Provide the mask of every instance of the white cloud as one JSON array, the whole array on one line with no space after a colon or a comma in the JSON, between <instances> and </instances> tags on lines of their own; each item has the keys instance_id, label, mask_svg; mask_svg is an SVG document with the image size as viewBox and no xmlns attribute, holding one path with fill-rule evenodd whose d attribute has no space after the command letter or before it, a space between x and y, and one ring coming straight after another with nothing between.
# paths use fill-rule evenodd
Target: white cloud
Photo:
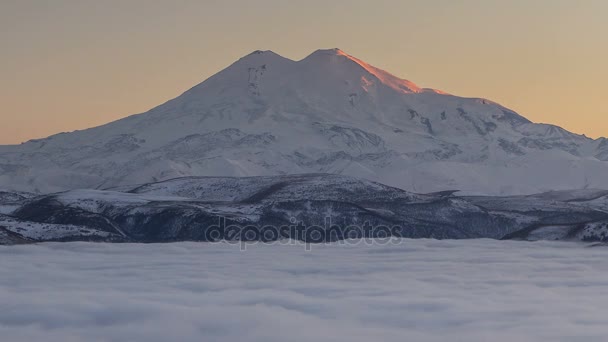
<instances>
[{"instance_id":1,"label":"white cloud","mask_svg":"<svg viewBox=\"0 0 608 342\"><path fill-rule=\"evenodd\" d=\"M608 330L608 248L587 248L582 244L546 242L506 242L487 240L437 241L431 240L404 240L399 246L316 246L308 253L301 246L255 245L242 252L237 246L188 243L141 245L133 244L54 243L0 248L0 335L2 341L238 341L569 341L604 341Z\"/></svg>"}]
</instances>

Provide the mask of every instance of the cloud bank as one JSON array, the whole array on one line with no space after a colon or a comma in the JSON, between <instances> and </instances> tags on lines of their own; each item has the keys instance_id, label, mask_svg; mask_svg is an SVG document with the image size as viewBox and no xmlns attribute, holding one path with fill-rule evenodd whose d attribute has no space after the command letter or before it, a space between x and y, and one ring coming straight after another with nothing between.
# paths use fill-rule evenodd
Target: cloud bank
<instances>
[{"instance_id":1,"label":"cloud bank","mask_svg":"<svg viewBox=\"0 0 608 342\"><path fill-rule=\"evenodd\" d=\"M193 243L139 245L131 244L53 243L0 248L0 335L3 341L230 341L481 341L603 341L608 334L608 251L605 247L589 248L582 244L547 242L505 242L488 240L438 241L432 240L403 240L400 245L382 246L314 246L310 252L299 246L277 245L255 245L242 252L236 245Z\"/></svg>"}]
</instances>

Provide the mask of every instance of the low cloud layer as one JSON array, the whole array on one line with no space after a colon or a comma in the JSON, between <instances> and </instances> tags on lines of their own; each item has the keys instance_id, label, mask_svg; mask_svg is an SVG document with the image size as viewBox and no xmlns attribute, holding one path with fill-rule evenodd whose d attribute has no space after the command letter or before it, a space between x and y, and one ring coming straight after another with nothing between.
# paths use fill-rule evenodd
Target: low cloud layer
<instances>
[{"instance_id":1,"label":"low cloud layer","mask_svg":"<svg viewBox=\"0 0 608 342\"><path fill-rule=\"evenodd\" d=\"M485 240L444 241L424 240L404 240L397 246L313 246L312 251L305 251L302 246L254 245L241 252L238 246L221 244L185 243L154 245L72 243L0 247L0 336L3 341L237 341L490 341L603 341L608 334L608 251L605 247L589 248L582 244L543 242L528 243Z\"/></svg>"}]
</instances>

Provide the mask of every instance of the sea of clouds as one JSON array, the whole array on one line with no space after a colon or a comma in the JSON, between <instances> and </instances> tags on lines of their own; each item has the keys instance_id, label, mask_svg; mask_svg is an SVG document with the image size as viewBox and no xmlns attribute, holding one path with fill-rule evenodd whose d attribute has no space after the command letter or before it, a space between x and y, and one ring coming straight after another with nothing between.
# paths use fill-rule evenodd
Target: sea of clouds
<instances>
[{"instance_id":1,"label":"sea of clouds","mask_svg":"<svg viewBox=\"0 0 608 342\"><path fill-rule=\"evenodd\" d=\"M487 240L438 241L431 240L404 240L398 245L314 245L310 251L291 245L253 245L242 251L236 245L199 243L137 244L50 243L39 245L0 247L0 341L25 341L264 341L400 341L607 341L608 334L608 248L574 243L542 242L511 242Z\"/></svg>"}]
</instances>

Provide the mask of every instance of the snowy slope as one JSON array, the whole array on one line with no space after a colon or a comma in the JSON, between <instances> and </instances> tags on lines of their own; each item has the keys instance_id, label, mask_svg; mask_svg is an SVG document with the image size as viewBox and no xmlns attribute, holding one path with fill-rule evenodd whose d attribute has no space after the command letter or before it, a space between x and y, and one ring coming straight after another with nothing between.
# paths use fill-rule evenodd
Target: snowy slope
<instances>
[{"instance_id":1,"label":"snowy slope","mask_svg":"<svg viewBox=\"0 0 608 342\"><path fill-rule=\"evenodd\" d=\"M45 193L80 188L100 189L125 185L154 182L182 176L250 176L313 173L331 173L360 177L416 192L427 192L458 189L470 194L529 194L553 190L591 188L608 189L608 144L606 139L593 140L548 124L535 124L505 107L484 99L464 98L421 87L372 66L337 49L316 51L301 61L292 61L269 51L255 51L176 98L147 112L91 129L61 134L15 146L0 146L0 186L10 189Z\"/></svg>"},{"instance_id":2,"label":"snowy slope","mask_svg":"<svg viewBox=\"0 0 608 342\"><path fill-rule=\"evenodd\" d=\"M300 174L296 175L255 177L191 177L172 179L166 181L135 186L126 186L107 190L127 192L141 195L162 196L176 196L207 201L218 201L289 200L300 198L314 198L318 200L346 201L356 199L360 201L368 201L379 200L388 201L401 200L418 203L435 199L433 196L415 194L378 183L352 177L327 174Z\"/></svg>"},{"instance_id":3,"label":"snowy slope","mask_svg":"<svg viewBox=\"0 0 608 342\"><path fill-rule=\"evenodd\" d=\"M67 224L53 224L41 222L36 222L21 220L11 217L0 215L0 236L3 230L8 237L12 233L13 237L18 236L23 239L29 242L44 241L111 241L119 237L107 232L88 228L83 226ZM1 238L0 244L3 244ZM20 242L25 243L26 241Z\"/></svg>"},{"instance_id":4,"label":"snowy slope","mask_svg":"<svg viewBox=\"0 0 608 342\"><path fill-rule=\"evenodd\" d=\"M508 234L503 238L510 239L541 240L575 240L608 242L608 220L596 215L580 214L586 210L598 213L608 213L608 190L585 189L584 190L554 191L526 196L496 197L473 197L467 199L471 202L486 208L502 210L523 212L538 211L553 212L553 216L547 217L541 221L532 222L521 230Z\"/></svg>"}]
</instances>

